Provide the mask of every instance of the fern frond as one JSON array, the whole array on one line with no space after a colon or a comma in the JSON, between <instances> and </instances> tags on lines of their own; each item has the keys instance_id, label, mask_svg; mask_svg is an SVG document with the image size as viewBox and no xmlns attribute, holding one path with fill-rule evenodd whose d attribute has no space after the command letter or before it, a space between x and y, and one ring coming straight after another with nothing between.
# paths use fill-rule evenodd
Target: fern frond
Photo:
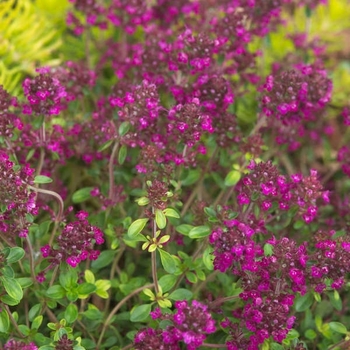
<instances>
[{"instance_id":1,"label":"fern frond","mask_svg":"<svg viewBox=\"0 0 350 350\"><path fill-rule=\"evenodd\" d=\"M35 67L47 65L57 65L60 61L54 53L61 46L62 42L60 38L60 29L64 30L64 23L62 23L62 28L58 28L50 21L50 16L46 16L39 12L32 1L28 0L6 0L0 2L0 83L10 93L18 92L19 84L24 77L35 73Z\"/></svg>"}]
</instances>

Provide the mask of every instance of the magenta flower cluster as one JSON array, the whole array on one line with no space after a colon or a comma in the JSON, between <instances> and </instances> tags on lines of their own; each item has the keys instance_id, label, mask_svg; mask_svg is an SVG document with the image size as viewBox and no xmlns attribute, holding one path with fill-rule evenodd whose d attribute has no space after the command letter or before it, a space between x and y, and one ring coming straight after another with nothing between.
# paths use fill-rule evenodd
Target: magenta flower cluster
<instances>
[{"instance_id":1,"label":"magenta flower cluster","mask_svg":"<svg viewBox=\"0 0 350 350\"><path fill-rule=\"evenodd\" d=\"M20 237L27 237L28 231L31 224L27 219L27 215L30 214L36 215L38 211L36 204L36 196L35 192L31 191L28 186L33 185L33 177L34 169L30 168L27 164L18 169L15 168L15 164L9 160L9 156L1 150L0 153L0 171L2 175L0 179L1 206L0 211L0 232L2 233L12 241L17 235Z\"/></svg>"},{"instance_id":2,"label":"magenta flower cluster","mask_svg":"<svg viewBox=\"0 0 350 350\"><path fill-rule=\"evenodd\" d=\"M346 236L334 239L335 231L326 232L320 231L315 234L312 244L304 243L298 245L295 240L285 237L278 239L274 236L266 240L265 246L255 242L257 237L260 233L266 235L266 229L255 226L249 215L245 222L237 219L224 220L223 225L215 228L211 234L210 241L214 248L214 269L224 272L228 270L240 277L243 290L239 297L245 302L245 306L233 312L233 316L241 322L247 330L254 332L254 335L250 336L248 344L253 350L271 336L275 341L280 342L284 339L294 323L296 317L291 315L291 309L297 291L303 295L310 290L321 293L327 288L340 289L344 284L344 278L350 272L349 257L350 247L349 238ZM242 338L239 349L245 347L246 338ZM231 327L234 334L231 324L228 320L224 327ZM235 341L237 347L239 342Z\"/></svg>"},{"instance_id":3,"label":"magenta flower cluster","mask_svg":"<svg viewBox=\"0 0 350 350\"><path fill-rule=\"evenodd\" d=\"M332 89L332 83L325 70L315 65L299 65L296 70L278 72L274 75L269 75L266 79L266 83L263 85L264 91L262 98L263 113L268 117L273 116L287 124L292 122L304 120L313 120L319 112L323 110L326 104L330 101Z\"/></svg>"},{"instance_id":4,"label":"magenta flower cluster","mask_svg":"<svg viewBox=\"0 0 350 350\"><path fill-rule=\"evenodd\" d=\"M33 79L26 78L23 83L23 90L29 104L23 104L23 114L33 114L46 116L57 115L60 113L63 108L61 100L65 98L67 95L65 88L60 82L60 81L49 74L49 68L42 68L38 70L40 74Z\"/></svg>"},{"instance_id":5,"label":"magenta flower cluster","mask_svg":"<svg viewBox=\"0 0 350 350\"><path fill-rule=\"evenodd\" d=\"M103 232L98 227L90 225L87 220L88 213L81 211L76 214L77 221L69 222L64 228L56 240L57 248L54 248L48 245L43 246L41 249L42 254L44 258L48 258L52 266L60 264L61 261L65 261L74 268L82 261L87 259L92 260L96 260L101 252L92 248L94 244L100 245L104 243Z\"/></svg>"},{"instance_id":6,"label":"magenta flower cluster","mask_svg":"<svg viewBox=\"0 0 350 350\"><path fill-rule=\"evenodd\" d=\"M128 254L133 254L132 260L144 262L142 254L151 253L153 286L156 290L154 304L162 298L171 300L172 288L162 295L159 278L174 278L174 291L181 285L189 289L200 279L194 294L206 302L177 300L172 308L156 309L150 313L149 324L134 333L133 346L136 350L157 349L171 350L218 346L233 350L258 350L263 344L282 343L298 321L294 311L296 298L313 293L316 297L327 291L335 292L344 286L350 269L350 243L348 223L350 196L337 192L339 185L333 181L333 174L350 176L350 147L328 137L340 132L333 127L338 122L327 117L333 86L321 59L325 48L316 40L310 40L305 33L296 33L290 36L296 50L282 62L273 64L268 76L261 77L258 64L262 52L251 50L255 43L283 23L282 10L294 11L295 6L307 6L307 12L323 1L295 0L163 0L153 1L131 0L70 0L72 7L65 20L76 36L87 34L88 42L96 51L83 62L67 61L59 67L38 69L35 77L25 79L22 85L25 102L20 102L0 87L0 233L9 246L24 237L25 254L33 254L31 274L44 286L48 271L64 263L75 269L81 263L96 260L105 246L111 253L118 248L110 279L123 281L122 267L129 263ZM225 294L206 275L211 268L220 285L226 279L242 289L233 296ZM330 105L346 127L350 125L350 108ZM36 345L9 339L4 349L37 349ZM52 234L43 244L30 245L30 237L47 239L45 221L48 215L55 222L46 229ZM76 341L64 336L54 342L57 349L71 349ZM94 36L97 31L110 29L119 33L100 43ZM83 302L73 326L86 322ZM334 172L327 173L327 156L333 158ZM205 344L216 337L216 331L222 335L221 344ZM149 252L139 249L138 242L150 241ZM100 340L114 328L105 322ZM118 281L118 296L130 287ZM314 150L326 137L329 154L321 147ZM200 239L204 243L193 249L188 243ZM72 199L75 207L64 212L64 205ZM138 273L133 261L126 270ZM235 301L234 308L222 306L227 301ZM182 251L175 251L174 242L181 244ZM294 349L304 349L303 345L297 344ZM34 184L34 174L41 175ZM109 235L106 243L103 230Z\"/></svg>"},{"instance_id":7,"label":"magenta flower cluster","mask_svg":"<svg viewBox=\"0 0 350 350\"><path fill-rule=\"evenodd\" d=\"M321 183L320 183L315 170L311 170L311 176L305 177L300 174L292 174L289 179L285 176L279 174L277 168L269 162L266 163L262 162L258 164L252 162L248 167L250 171L249 175L245 176L239 186L237 198L238 205L248 205L255 202L262 211L269 211L271 208L286 211L294 207L298 207L298 213L306 223L312 222L316 217L318 209L316 201L320 199L325 203L329 203L328 191L323 191ZM277 204L277 208L273 207L273 204Z\"/></svg>"},{"instance_id":8,"label":"magenta flower cluster","mask_svg":"<svg viewBox=\"0 0 350 350\"><path fill-rule=\"evenodd\" d=\"M17 115L9 110L13 107L17 107L18 105L17 99L13 97L0 85L0 136L10 138L14 135L14 130L16 129L20 130L23 128L23 124L21 120Z\"/></svg>"},{"instance_id":9,"label":"magenta flower cluster","mask_svg":"<svg viewBox=\"0 0 350 350\"><path fill-rule=\"evenodd\" d=\"M150 328L143 329L138 332L135 337L134 342L135 349L140 350L155 348L173 350L180 349L180 342L183 342L188 350L194 350L201 346L207 335L216 331L215 322L209 312L207 306L193 299L191 306L187 301L176 301L174 314L162 314L158 307L151 315L153 319L172 321L172 325L167 326L163 331Z\"/></svg>"},{"instance_id":10,"label":"magenta flower cluster","mask_svg":"<svg viewBox=\"0 0 350 350\"><path fill-rule=\"evenodd\" d=\"M4 350L38 350L38 347L33 343L31 343L27 344L20 341L17 341L12 339L12 340L7 341L5 345L4 346Z\"/></svg>"}]
</instances>

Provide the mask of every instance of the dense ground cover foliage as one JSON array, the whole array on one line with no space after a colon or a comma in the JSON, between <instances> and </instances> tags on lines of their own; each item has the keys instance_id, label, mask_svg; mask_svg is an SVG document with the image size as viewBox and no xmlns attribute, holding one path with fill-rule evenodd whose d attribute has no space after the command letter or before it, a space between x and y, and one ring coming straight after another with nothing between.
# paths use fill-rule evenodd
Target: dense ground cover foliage
<instances>
[{"instance_id":1,"label":"dense ground cover foliage","mask_svg":"<svg viewBox=\"0 0 350 350\"><path fill-rule=\"evenodd\" d=\"M312 28L322 26L327 17L340 19L350 11L348 1L274 0L143 0L73 0L57 7L41 1L10 0L0 3L4 40L0 52L3 56L0 91L0 345L5 350L171 349L224 348L231 350L348 349L350 345L349 285L350 257L349 203L350 149L348 143L350 119L349 82L349 51L346 46L335 47L327 35L315 36ZM341 27L337 33L340 42L350 29ZM34 49L28 44L31 36L38 42ZM19 28L26 22L29 34ZM22 41L28 51L20 49Z\"/></svg>"}]
</instances>

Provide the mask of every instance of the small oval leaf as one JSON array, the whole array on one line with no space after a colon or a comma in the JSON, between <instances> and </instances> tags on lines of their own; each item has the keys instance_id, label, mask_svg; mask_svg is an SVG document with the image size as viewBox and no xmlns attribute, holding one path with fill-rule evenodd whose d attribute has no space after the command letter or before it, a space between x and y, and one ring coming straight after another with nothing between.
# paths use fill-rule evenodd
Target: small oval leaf
<instances>
[{"instance_id":1,"label":"small oval leaf","mask_svg":"<svg viewBox=\"0 0 350 350\"><path fill-rule=\"evenodd\" d=\"M134 238L135 237L142 231L149 219L147 218L143 218L135 221L130 225L127 233L130 238Z\"/></svg>"},{"instance_id":2,"label":"small oval leaf","mask_svg":"<svg viewBox=\"0 0 350 350\"><path fill-rule=\"evenodd\" d=\"M60 285L52 285L46 292L47 296L54 299L60 299L65 297L66 293L65 289Z\"/></svg>"},{"instance_id":3,"label":"small oval leaf","mask_svg":"<svg viewBox=\"0 0 350 350\"><path fill-rule=\"evenodd\" d=\"M161 209L156 209L155 212L155 218L157 225L159 228L160 229L164 229L166 226L166 217Z\"/></svg>"},{"instance_id":4,"label":"small oval leaf","mask_svg":"<svg viewBox=\"0 0 350 350\"><path fill-rule=\"evenodd\" d=\"M227 175L224 181L226 187L227 185L228 187L236 185L239 181L241 177L241 173L237 170L231 170Z\"/></svg>"},{"instance_id":5,"label":"small oval leaf","mask_svg":"<svg viewBox=\"0 0 350 350\"><path fill-rule=\"evenodd\" d=\"M127 154L127 149L126 145L122 145L119 151L118 156L118 162L121 166L123 164L126 158Z\"/></svg>"},{"instance_id":6,"label":"small oval leaf","mask_svg":"<svg viewBox=\"0 0 350 350\"><path fill-rule=\"evenodd\" d=\"M23 292L21 287L18 281L12 278L6 278L4 275L1 279L1 280L6 291L8 295L14 299L19 300L21 300L23 297Z\"/></svg>"},{"instance_id":7,"label":"small oval leaf","mask_svg":"<svg viewBox=\"0 0 350 350\"><path fill-rule=\"evenodd\" d=\"M177 280L177 277L178 276L169 274L170 275L165 275L160 278L159 281L159 285L161 286L163 293L164 293L168 292L171 288L173 288Z\"/></svg>"},{"instance_id":8,"label":"small oval leaf","mask_svg":"<svg viewBox=\"0 0 350 350\"><path fill-rule=\"evenodd\" d=\"M51 178L43 175L37 175L36 177L35 175L34 182L36 184L44 184L51 183L54 181Z\"/></svg>"},{"instance_id":9,"label":"small oval leaf","mask_svg":"<svg viewBox=\"0 0 350 350\"><path fill-rule=\"evenodd\" d=\"M295 302L295 308L297 312L301 312L306 310L309 308L310 308L314 301L314 298L312 293L309 292L305 294L305 295L297 297L296 301Z\"/></svg>"},{"instance_id":10,"label":"small oval leaf","mask_svg":"<svg viewBox=\"0 0 350 350\"><path fill-rule=\"evenodd\" d=\"M25 252L22 248L18 247L12 247L14 248L10 248L10 252L6 259L8 264L11 264L16 262L22 259L25 254Z\"/></svg>"},{"instance_id":11,"label":"small oval leaf","mask_svg":"<svg viewBox=\"0 0 350 350\"><path fill-rule=\"evenodd\" d=\"M342 334L347 334L347 329L345 325L339 322L330 322L329 325L330 329L334 331L335 332Z\"/></svg>"},{"instance_id":12,"label":"small oval leaf","mask_svg":"<svg viewBox=\"0 0 350 350\"><path fill-rule=\"evenodd\" d=\"M86 187L76 191L73 195L72 198L73 203L80 203L85 201L91 198L91 191L95 188L93 187Z\"/></svg>"},{"instance_id":13,"label":"small oval leaf","mask_svg":"<svg viewBox=\"0 0 350 350\"><path fill-rule=\"evenodd\" d=\"M188 236L189 232L194 228L192 225L186 224L182 224L180 225L175 228L177 232L178 232L183 235Z\"/></svg>"},{"instance_id":14,"label":"small oval leaf","mask_svg":"<svg viewBox=\"0 0 350 350\"><path fill-rule=\"evenodd\" d=\"M189 237L193 239L202 238L207 237L211 232L209 227L205 225L201 226L193 227L189 233Z\"/></svg>"},{"instance_id":15,"label":"small oval leaf","mask_svg":"<svg viewBox=\"0 0 350 350\"><path fill-rule=\"evenodd\" d=\"M176 269L176 262L174 258L167 252L161 249L157 249L160 254L161 262L164 269L169 273L174 273Z\"/></svg>"},{"instance_id":16,"label":"small oval leaf","mask_svg":"<svg viewBox=\"0 0 350 350\"><path fill-rule=\"evenodd\" d=\"M78 294L84 295L89 294L90 294L96 291L96 289L97 289L95 285L90 283L82 283L84 284L80 284L77 289Z\"/></svg>"},{"instance_id":17,"label":"small oval leaf","mask_svg":"<svg viewBox=\"0 0 350 350\"><path fill-rule=\"evenodd\" d=\"M9 316L6 310L4 309L2 309L0 313L0 332L3 333L7 333L8 330L10 325Z\"/></svg>"},{"instance_id":18,"label":"small oval leaf","mask_svg":"<svg viewBox=\"0 0 350 350\"><path fill-rule=\"evenodd\" d=\"M130 124L128 121L125 121L121 123L118 130L119 135L122 136L126 135L126 134L129 130L131 125Z\"/></svg>"},{"instance_id":19,"label":"small oval leaf","mask_svg":"<svg viewBox=\"0 0 350 350\"><path fill-rule=\"evenodd\" d=\"M131 311L130 316L130 321L133 322L142 322L146 320L150 315L151 309L151 304L144 304L146 305L141 305L136 307Z\"/></svg>"},{"instance_id":20,"label":"small oval leaf","mask_svg":"<svg viewBox=\"0 0 350 350\"><path fill-rule=\"evenodd\" d=\"M176 218L180 218L180 215L179 214L175 209L171 208L167 208L163 211L165 215L165 216L170 217Z\"/></svg>"},{"instance_id":21,"label":"small oval leaf","mask_svg":"<svg viewBox=\"0 0 350 350\"><path fill-rule=\"evenodd\" d=\"M187 300L191 299L191 298L193 294L192 292L186 289L180 288L171 293L168 298L174 300Z\"/></svg>"},{"instance_id":22,"label":"small oval leaf","mask_svg":"<svg viewBox=\"0 0 350 350\"><path fill-rule=\"evenodd\" d=\"M108 141L103 144L98 150L98 152L102 152L103 151L111 146L114 140L112 139Z\"/></svg>"},{"instance_id":23,"label":"small oval leaf","mask_svg":"<svg viewBox=\"0 0 350 350\"><path fill-rule=\"evenodd\" d=\"M77 319L78 315L78 310L76 305L74 304L69 304L65 311L64 315L65 315L64 317L67 321L68 323L72 323Z\"/></svg>"}]
</instances>

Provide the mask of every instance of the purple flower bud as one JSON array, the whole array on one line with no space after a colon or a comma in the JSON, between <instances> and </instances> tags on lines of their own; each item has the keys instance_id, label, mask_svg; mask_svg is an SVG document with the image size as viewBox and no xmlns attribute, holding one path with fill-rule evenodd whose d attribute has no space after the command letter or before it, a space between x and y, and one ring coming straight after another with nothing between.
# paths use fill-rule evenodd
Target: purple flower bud
<instances>
[{"instance_id":1,"label":"purple flower bud","mask_svg":"<svg viewBox=\"0 0 350 350\"><path fill-rule=\"evenodd\" d=\"M282 104L277 106L277 109L281 115L285 115L286 114L290 111L290 107L289 104L285 103Z\"/></svg>"}]
</instances>

